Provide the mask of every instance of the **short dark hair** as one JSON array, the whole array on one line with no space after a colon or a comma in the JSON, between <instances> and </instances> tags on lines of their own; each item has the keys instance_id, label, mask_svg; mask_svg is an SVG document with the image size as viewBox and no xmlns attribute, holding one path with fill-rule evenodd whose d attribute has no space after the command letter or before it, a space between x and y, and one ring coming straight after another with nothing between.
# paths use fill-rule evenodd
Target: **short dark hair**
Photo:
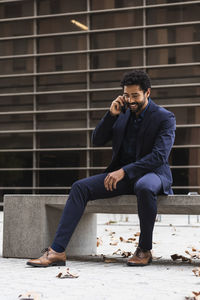
<instances>
[{"instance_id":1,"label":"short dark hair","mask_svg":"<svg viewBox=\"0 0 200 300\"><path fill-rule=\"evenodd\" d=\"M139 85L141 90L142 90L145 92L149 89L147 88L151 88L151 83L150 79L148 75L145 71L139 70L134 70L130 72L124 74L122 79L121 81L121 85L124 89L124 86L133 85Z\"/></svg>"}]
</instances>

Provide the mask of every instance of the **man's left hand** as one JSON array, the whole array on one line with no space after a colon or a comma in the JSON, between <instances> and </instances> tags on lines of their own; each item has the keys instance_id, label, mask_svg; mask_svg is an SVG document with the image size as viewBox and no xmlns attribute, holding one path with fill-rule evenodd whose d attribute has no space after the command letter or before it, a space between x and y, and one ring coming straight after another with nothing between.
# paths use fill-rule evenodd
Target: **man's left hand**
<instances>
[{"instance_id":1,"label":"man's left hand","mask_svg":"<svg viewBox=\"0 0 200 300\"><path fill-rule=\"evenodd\" d=\"M116 189L117 185L118 182L124 178L125 174L124 170L123 169L119 169L119 170L109 173L108 174L105 179L104 181L104 185L107 191L113 191L113 189Z\"/></svg>"}]
</instances>

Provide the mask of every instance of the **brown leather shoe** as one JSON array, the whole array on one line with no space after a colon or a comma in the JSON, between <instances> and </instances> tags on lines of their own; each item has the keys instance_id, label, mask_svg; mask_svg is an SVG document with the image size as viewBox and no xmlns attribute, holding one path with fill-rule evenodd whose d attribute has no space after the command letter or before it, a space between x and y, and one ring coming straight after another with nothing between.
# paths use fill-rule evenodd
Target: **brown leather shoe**
<instances>
[{"instance_id":1,"label":"brown leather shoe","mask_svg":"<svg viewBox=\"0 0 200 300\"><path fill-rule=\"evenodd\" d=\"M152 255L150 250L148 250L144 251L144 250L138 247L132 257L127 261L127 265L130 266L145 266L151 263L152 259Z\"/></svg>"},{"instance_id":2,"label":"brown leather shoe","mask_svg":"<svg viewBox=\"0 0 200 300\"><path fill-rule=\"evenodd\" d=\"M43 256L39 257L41 258L30 260L26 264L34 267L41 267L58 266L65 266L66 264L66 256L65 252L59 253L55 251L51 248L50 247L48 248L44 248L46 249L42 250Z\"/></svg>"}]
</instances>

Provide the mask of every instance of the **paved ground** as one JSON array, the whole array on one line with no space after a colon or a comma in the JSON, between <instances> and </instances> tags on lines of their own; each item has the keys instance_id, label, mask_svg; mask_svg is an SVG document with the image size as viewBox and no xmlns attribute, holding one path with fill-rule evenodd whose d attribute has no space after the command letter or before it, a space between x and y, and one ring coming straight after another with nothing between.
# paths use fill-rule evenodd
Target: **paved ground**
<instances>
[{"instance_id":1,"label":"paved ground","mask_svg":"<svg viewBox=\"0 0 200 300\"><path fill-rule=\"evenodd\" d=\"M42 269L26 267L26 260L20 259L6 259L2 257L0 252L0 300L16 300L20 294L31 293L35 293L39 299L57 300L66 299L71 299L76 300L83 299L100 300L121 299L125 300L134 299L151 299L160 300L171 299L178 300L185 299L186 296L192 296L192 291L200 292L200 277L195 276L192 270L199 267L199 260L194 259L192 263L177 261L173 262L170 256L175 253L189 257L185 250L199 255L199 251L192 251L192 247L200 251L200 227L196 217L192 217L188 226L188 220L186 216L162 216L161 222L156 223L154 234L154 247L153 254L155 258L154 262L148 267L139 267L135 268L127 267L124 259L120 258L120 254L116 255L112 255L117 249L119 253L123 251L134 251L138 238L137 234L138 230L137 220L137 216L129 216L129 222L123 222L126 216L103 215L99 217L98 236L100 240L100 244L98 248L98 254L106 255L107 260L99 262L95 261L84 262L76 261L67 261L66 267L55 267ZM60 279L55 276L60 272L65 273L67 266L72 274L79 274L79 278L71 278ZM0 242L2 245L2 220L3 216L0 212ZM129 238L137 238L132 244L124 242ZM110 225L104 225L110 220L118 222ZM113 258L110 263L111 254Z\"/></svg>"}]
</instances>

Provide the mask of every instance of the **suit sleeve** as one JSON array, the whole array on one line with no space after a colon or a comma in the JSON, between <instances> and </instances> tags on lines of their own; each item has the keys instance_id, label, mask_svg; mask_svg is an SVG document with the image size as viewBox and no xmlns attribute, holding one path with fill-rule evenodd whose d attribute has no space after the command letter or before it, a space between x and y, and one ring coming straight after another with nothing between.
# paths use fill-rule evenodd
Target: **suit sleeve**
<instances>
[{"instance_id":1,"label":"suit sleeve","mask_svg":"<svg viewBox=\"0 0 200 300\"><path fill-rule=\"evenodd\" d=\"M92 142L94 146L103 146L112 139L113 132L112 128L114 124L118 117L116 116L112 116L109 111L105 115L98 124L93 132L92 137Z\"/></svg>"},{"instance_id":2,"label":"suit sleeve","mask_svg":"<svg viewBox=\"0 0 200 300\"><path fill-rule=\"evenodd\" d=\"M132 180L137 177L141 177L147 173L152 172L158 168L162 165L166 163L168 163L168 158L175 139L175 130L176 124L174 115L171 113L169 117L161 122L160 129L157 135L154 145L152 149L152 152L146 155L139 160L133 163L124 166L123 168L126 174L130 180Z\"/></svg>"}]
</instances>

